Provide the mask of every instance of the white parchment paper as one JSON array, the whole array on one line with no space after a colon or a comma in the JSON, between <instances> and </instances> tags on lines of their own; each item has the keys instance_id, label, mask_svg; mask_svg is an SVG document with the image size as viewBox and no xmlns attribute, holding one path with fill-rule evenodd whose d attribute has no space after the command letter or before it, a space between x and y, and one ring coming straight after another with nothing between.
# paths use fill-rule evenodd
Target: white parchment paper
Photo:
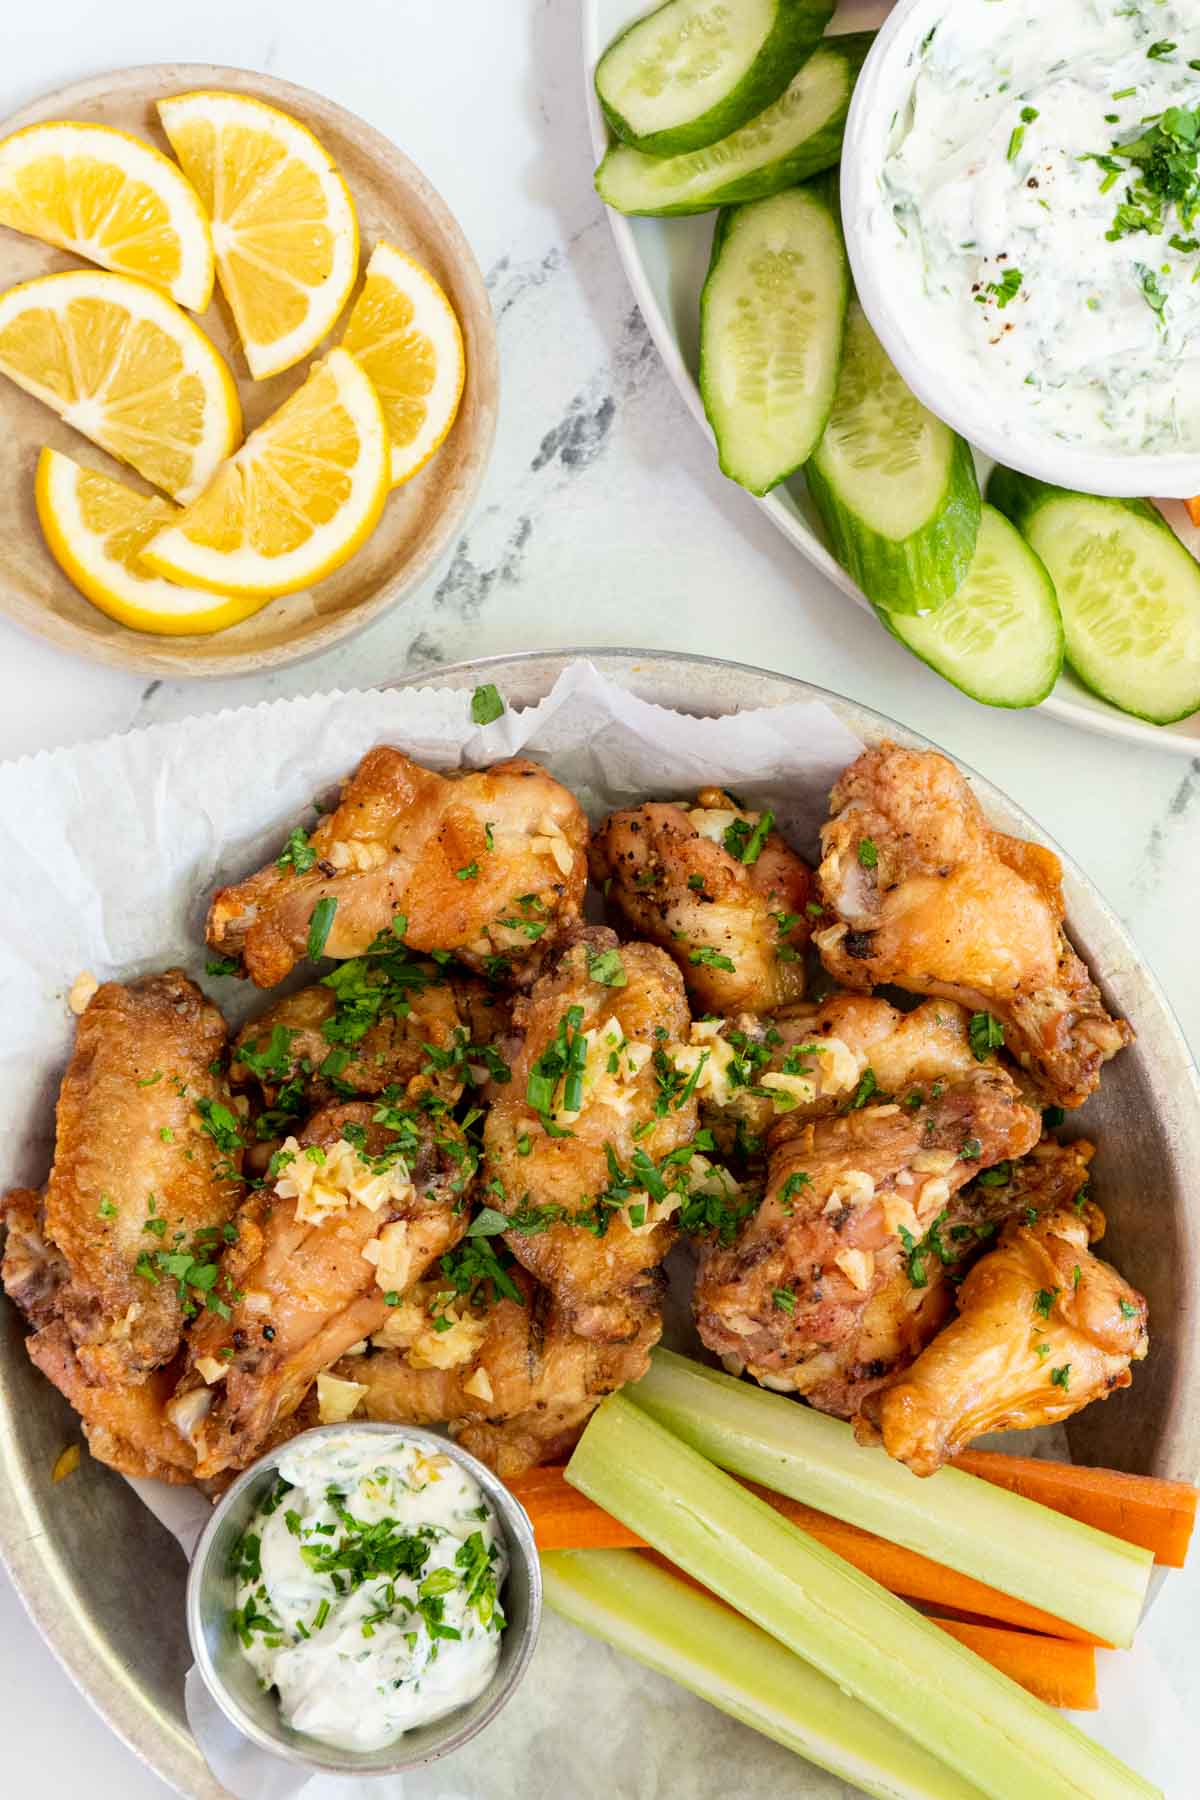
<instances>
[{"instance_id":1,"label":"white parchment paper","mask_svg":"<svg viewBox=\"0 0 1200 1800\"><path fill-rule=\"evenodd\" d=\"M0 1179L6 1185L43 1180L52 1149L54 1095L74 1034L65 994L82 969L104 981L177 965L203 982L234 1024L264 1003L242 982L204 977L203 922L212 889L260 865L376 742L393 742L432 767L479 765L522 750L537 756L576 792L593 818L613 806L721 783L753 804L769 804L796 845L813 849L830 784L862 746L826 707L806 701L720 719L693 719L640 701L580 662L568 668L541 705L475 728L468 693L415 689L322 695L220 713L0 766L0 830L9 849L0 950ZM490 1728L454 1756L404 1778L314 1778L251 1747L228 1725L192 1671L186 1694L189 1720L216 1776L243 1800L626 1800L767 1800L779 1794L834 1800L855 1792L547 1613L538 1651L520 1692ZM1200 1734L1177 1714L1147 1652L1108 1659L1104 1712L1084 1725L1177 1800L1200 1763ZM190 1553L209 1510L197 1494L142 1481L138 1493Z\"/></svg>"}]
</instances>

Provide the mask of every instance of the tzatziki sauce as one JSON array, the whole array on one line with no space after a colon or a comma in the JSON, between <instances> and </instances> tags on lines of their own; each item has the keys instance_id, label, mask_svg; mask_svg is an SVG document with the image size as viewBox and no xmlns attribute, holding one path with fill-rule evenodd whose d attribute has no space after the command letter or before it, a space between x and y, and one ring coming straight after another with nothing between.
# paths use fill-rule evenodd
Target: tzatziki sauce
<instances>
[{"instance_id":1,"label":"tzatziki sauce","mask_svg":"<svg viewBox=\"0 0 1200 1800\"><path fill-rule=\"evenodd\" d=\"M458 1463L399 1432L394 1435L347 1432L304 1443L279 1457L278 1478L237 1546L235 1632L263 1687L276 1689L283 1719L293 1730L336 1748L363 1752L384 1748L413 1727L436 1720L478 1697L496 1669L504 1618L498 1599L508 1567L495 1516L478 1484Z\"/></svg>"},{"instance_id":2,"label":"tzatziki sauce","mask_svg":"<svg viewBox=\"0 0 1200 1800\"><path fill-rule=\"evenodd\" d=\"M910 340L935 348L941 374L988 408L989 416L1102 452L1200 453L1200 8L1173 0L949 0L910 59L880 172L881 213L872 227L886 232Z\"/></svg>"}]
</instances>

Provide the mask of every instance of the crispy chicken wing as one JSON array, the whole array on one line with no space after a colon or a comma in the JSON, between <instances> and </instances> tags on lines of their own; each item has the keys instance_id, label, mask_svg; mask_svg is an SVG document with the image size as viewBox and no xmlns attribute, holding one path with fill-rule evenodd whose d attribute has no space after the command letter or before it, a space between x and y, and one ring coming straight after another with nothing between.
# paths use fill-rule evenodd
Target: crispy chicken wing
<instances>
[{"instance_id":1,"label":"crispy chicken wing","mask_svg":"<svg viewBox=\"0 0 1200 1800\"><path fill-rule=\"evenodd\" d=\"M346 961L323 981L285 996L242 1028L235 1042L230 1077L234 1087L257 1086L265 1103L269 1136L289 1128L287 1120L338 1096L378 1094L391 1087L405 1088L420 1073L428 1071L440 1096L452 1105L460 1096L465 1059L452 1054L467 1039L454 994L435 963L407 958L398 945L395 953Z\"/></svg>"},{"instance_id":2,"label":"crispy chicken wing","mask_svg":"<svg viewBox=\"0 0 1200 1800\"><path fill-rule=\"evenodd\" d=\"M198 1477L205 1478L251 1461L274 1426L299 1406L314 1379L350 1347L381 1329L389 1313L389 1298L399 1295L461 1237L474 1160L457 1126L436 1112L395 1108L380 1122L372 1102L346 1102L321 1109L277 1159L271 1183L244 1205L237 1219L238 1238L221 1260L221 1289L235 1296L229 1319L209 1310L190 1335L187 1373L170 1408L171 1419L196 1450Z\"/></svg>"},{"instance_id":3,"label":"crispy chicken wing","mask_svg":"<svg viewBox=\"0 0 1200 1800\"><path fill-rule=\"evenodd\" d=\"M696 1130L697 1104L670 1070L664 1047L687 1034L688 1014L682 979L668 956L648 943L618 944L614 933L602 928L584 928L513 1012L520 1040L513 1059L511 1083L498 1087L485 1124L486 1176L502 1185L499 1204L515 1222L506 1239L516 1259L551 1291L571 1328L584 1337L616 1341L637 1338L646 1312L657 1307L661 1287L658 1268L672 1240L672 1202L658 1168L663 1159L689 1143Z\"/></svg>"},{"instance_id":4,"label":"crispy chicken wing","mask_svg":"<svg viewBox=\"0 0 1200 1800\"><path fill-rule=\"evenodd\" d=\"M185 1284L160 1267L160 1258L205 1246L230 1217L241 1194L236 1122L223 1078L213 1074L225 1047L225 1024L215 1006L179 970L98 988L79 1021L74 1050L59 1093L54 1164L45 1193L45 1235L61 1254L70 1273L58 1290L56 1306L74 1342L83 1379L97 1387L140 1381L175 1356L188 1306Z\"/></svg>"},{"instance_id":5,"label":"crispy chicken wing","mask_svg":"<svg viewBox=\"0 0 1200 1800\"><path fill-rule=\"evenodd\" d=\"M445 1367L432 1366L427 1358L441 1348L425 1334L408 1350L384 1349L369 1356L344 1358L333 1372L366 1388L355 1416L408 1424L448 1423L461 1444L508 1480L538 1462L563 1459L570 1452L585 1422L605 1395L645 1373L658 1330L656 1318L645 1316L634 1339L620 1345L583 1338L573 1333L553 1297L519 1269L513 1279L521 1299L501 1298L486 1313L480 1342L468 1359Z\"/></svg>"},{"instance_id":6,"label":"crispy chicken wing","mask_svg":"<svg viewBox=\"0 0 1200 1800\"><path fill-rule=\"evenodd\" d=\"M1103 1215L1088 1201L1082 1208L1051 1209L1028 1225L1015 1218L1005 1227L998 1247L975 1264L959 1290L959 1316L934 1339L905 1376L883 1394L877 1408L885 1449L920 1475L931 1474L983 1432L1058 1422L1131 1382L1130 1363L1147 1355L1147 1301L1111 1267L1093 1254L1088 1245L1104 1233Z\"/></svg>"},{"instance_id":7,"label":"crispy chicken wing","mask_svg":"<svg viewBox=\"0 0 1200 1800\"><path fill-rule=\"evenodd\" d=\"M1113 1019L1063 930L1061 866L1053 852L991 829L963 776L944 756L883 744L862 754L831 792L831 817L823 829L820 898L837 920L817 931L815 941L828 972L846 987L864 989L889 982L918 993L942 995L994 1015L1004 1027L1006 1046L1054 1102L1077 1107L1097 1085L1101 1066L1133 1038L1127 1023Z\"/></svg>"},{"instance_id":8,"label":"crispy chicken wing","mask_svg":"<svg viewBox=\"0 0 1200 1800\"><path fill-rule=\"evenodd\" d=\"M806 1388L803 1367L812 1356L850 1344L863 1329L867 1308L886 1289L903 1316L886 1326L902 1340L912 1320L909 1298L892 1279L926 1239L953 1196L981 1168L1024 1153L1040 1136L1040 1114L1022 1101L1011 1079L1000 1068L986 1067L935 1092L933 1085L914 1108L891 1102L804 1124L772 1147L765 1199L731 1246L709 1245L701 1253L694 1298L695 1320L704 1343L773 1385ZM863 1348L852 1350L854 1363L876 1361ZM878 1311L870 1323L873 1335L886 1325Z\"/></svg>"},{"instance_id":9,"label":"crispy chicken wing","mask_svg":"<svg viewBox=\"0 0 1200 1800\"><path fill-rule=\"evenodd\" d=\"M195 1455L168 1419L166 1411L179 1370L178 1360L153 1373L138 1385L96 1387L87 1384L68 1330L63 1321L55 1321L26 1340L26 1348L36 1367L62 1392L80 1416L91 1453L100 1461L128 1476L154 1478L173 1484L188 1484L194 1479Z\"/></svg>"},{"instance_id":10,"label":"crispy chicken wing","mask_svg":"<svg viewBox=\"0 0 1200 1800\"><path fill-rule=\"evenodd\" d=\"M592 840L591 871L632 931L667 950L678 963L697 1009L725 1014L770 1011L801 996L804 985L803 951L808 941L811 870L768 825L772 815L742 811L720 789L703 790L693 808L681 803L652 803L610 815Z\"/></svg>"},{"instance_id":11,"label":"crispy chicken wing","mask_svg":"<svg viewBox=\"0 0 1200 1800\"><path fill-rule=\"evenodd\" d=\"M6 1228L0 1278L6 1293L36 1329L46 1326L57 1318L59 1292L69 1279L70 1271L62 1255L46 1238L44 1196L38 1190L14 1189L0 1200L0 1216Z\"/></svg>"},{"instance_id":12,"label":"crispy chicken wing","mask_svg":"<svg viewBox=\"0 0 1200 1800\"><path fill-rule=\"evenodd\" d=\"M574 797L535 762L515 758L485 770L442 775L422 768L397 749L382 745L367 753L347 782L336 810L322 818L308 839L245 880L217 892L208 915L208 941L217 951L240 957L255 985L268 988L280 981L306 952L314 908L326 899L336 902L323 953L339 959L360 956L402 915L406 942L417 951L451 951L474 969L525 978L579 913L586 879L587 820Z\"/></svg>"},{"instance_id":13,"label":"crispy chicken wing","mask_svg":"<svg viewBox=\"0 0 1200 1800\"><path fill-rule=\"evenodd\" d=\"M853 1096L906 1099L935 1081L970 1075L978 1065L968 1037L969 1015L952 1001L930 1000L903 1014L883 999L857 994L833 994L816 1006L800 1004L760 1018L746 1013L725 1021L694 1022L689 1046L674 1056L679 1065L696 1075L703 1119L726 1148L764 1138L780 1119L789 1132L797 1121L827 1114L847 1105Z\"/></svg>"}]
</instances>

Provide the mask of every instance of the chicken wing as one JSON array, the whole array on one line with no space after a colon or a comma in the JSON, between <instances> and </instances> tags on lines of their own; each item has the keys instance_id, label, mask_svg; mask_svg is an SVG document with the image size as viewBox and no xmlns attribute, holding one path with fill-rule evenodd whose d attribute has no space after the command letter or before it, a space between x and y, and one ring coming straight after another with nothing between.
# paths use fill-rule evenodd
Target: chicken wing
<instances>
[{"instance_id":1,"label":"chicken wing","mask_svg":"<svg viewBox=\"0 0 1200 1800\"><path fill-rule=\"evenodd\" d=\"M832 1113L852 1100L892 1097L910 1102L915 1090L949 1078L969 1076L979 1065L969 1039L967 1012L948 1000L927 1001L903 1014L884 1000L859 994L834 994L815 1007L800 1004L761 1018L746 1013L729 1020L704 1020L693 1023L690 1044L673 1055L678 1066L695 1076L702 1117L724 1148L756 1149L780 1119L790 1132L797 1121Z\"/></svg>"},{"instance_id":2,"label":"chicken wing","mask_svg":"<svg viewBox=\"0 0 1200 1800\"><path fill-rule=\"evenodd\" d=\"M192 1275L212 1264L222 1231L240 1197L240 1137L224 1079L216 1074L225 1045L225 1026L219 1012L181 972L175 971L98 988L78 1023L75 1047L59 1092L54 1163L45 1193L44 1234L65 1260L69 1276L58 1289L56 1310L68 1326L84 1381L97 1388L141 1381L172 1358L208 1274Z\"/></svg>"},{"instance_id":3,"label":"chicken wing","mask_svg":"<svg viewBox=\"0 0 1200 1800\"><path fill-rule=\"evenodd\" d=\"M222 1258L221 1280L233 1298L228 1319L208 1312L190 1335L187 1373L169 1409L170 1418L196 1451L200 1479L251 1461L272 1429L298 1407L316 1377L351 1346L380 1330L399 1295L463 1234L474 1157L457 1126L435 1109L379 1108L368 1102L346 1102L319 1110L303 1133L276 1155L269 1185L247 1202L237 1218L237 1241Z\"/></svg>"},{"instance_id":4,"label":"chicken wing","mask_svg":"<svg viewBox=\"0 0 1200 1800\"><path fill-rule=\"evenodd\" d=\"M983 1432L1058 1422L1131 1382L1130 1364L1148 1353L1146 1299L1088 1248L1104 1231L1103 1215L1086 1200L1081 1208L1054 1209L1025 1224L1014 1218L1004 1229L998 1247L976 1263L959 1288L959 1316L936 1337L903 1378L884 1392L877 1408L885 1449L922 1476L931 1474Z\"/></svg>"},{"instance_id":5,"label":"chicken wing","mask_svg":"<svg viewBox=\"0 0 1200 1800\"><path fill-rule=\"evenodd\" d=\"M36 1330L57 1320L59 1292L71 1276L66 1260L46 1236L44 1195L35 1189L14 1189L0 1200L0 1216L6 1227L0 1276L5 1292Z\"/></svg>"},{"instance_id":6,"label":"chicken wing","mask_svg":"<svg viewBox=\"0 0 1200 1800\"><path fill-rule=\"evenodd\" d=\"M57 1320L27 1339L26 1346L34 1365L62 1392L80 1416L90 1452L100 1461L128 1476L155 1478L178 1486L194 1480L195 1455L171 1424L166 1411L180 1369L177 1361L151 1373L141 1384L98 1388L87 1383L66 1325Z\"/></svg>"},{"instance_id":7,"label":"chicken wing","mask_svg":"<svg viewBox=\"0 0 1200 1800\"><path fill-rule=\"evenodd\" d=\"M803 952L810 932L811 871L771 826L772 814L742 811L723 791L703 790L693 808L681 803L652 803L610 815L595 836L591 851L592 874L633 932L666 950L679 965L697 1010L726 1014L770 1011L800 997L804 988Z\"/></svg>"},{"instance_id":8,"label":"chicken wing","mask_svg":"<svg viewBox=\"0 0 1200 1800\"><path fill-rule=\"evenodd\" d=\"M902 1315L912 1311L898 1278L905 1267L912 1286L927 1286L936 1254L938 1224L951 1199L979 1169L1025 1153L1041 1134L1040 1114L1022 1101L1014 1084L1001 1069L987 1066L967 1078L922 1092L916 1107L889 1102L810 1122L772 1147L765 1199L728 1247L711 1243L701 1253L694 1297L695 1320L704 1343L773 1385L806 1388L805 1364L816 1354L845 1347L862 1331L868 1306L887 1289ZM909 1322L901 1315L889 1327L902 1342ZM855 1363L872 1361L864 1349L852 1351ZM914 1256L922 1266L923 1279L912 1280ZM870 1322L873 1334L886 1322L878 1315Z\"/></svg>"},{"instance_id":9,"label":"chicken wing","mask_svg":"<svg viewBox=\"0 0 1200 1800\"><path fill-rule=\"evenodd\" d=\"M235 1042L230 1077L234 1087L256 1086L266 1107L256 1122L259 1137L276 1138L313 1107L349 1095L374 1095L390 1088L404 1089L419 1073L428 1072L440 1097L452 1105L461 1095L468 1042L452 989L435 963L410 959L397 944L394 952L342 962L326 980L287 995L243 1027Z\"/></svg>"},{"instance_id":10,"label":"chicken wing","mask_svg":"<svg viewBox=\"0 0 1200 1800\"><path fill-rule=\"evenodd\" d=\"M661 1164L689 1144L696 1131L697 1103L670 1065L667 1047L687 1033L688 1015L682 979L668 956L649 944L618 942L606 928L584 928L514 1010L514 1029L521 1040L513 1058L511 1083L497 1089L485 1123L486 1176L499 1208L513 1221L506 1241L519 1262L551 1291L572 1329L584 1337L615 1341L634 1340L661 1295L659 1267L672 1239L671 1216L682 1199L673 1177L685 1164Z\"/></svg>"},{"instance_id":11,"label":"chicken wing","mask_svg":"<svg viewBox=\"0 0 1200 1800\"><path fill-rule=\"evenodd\" d=\"M587 821L575 798L535 762L517 758L480 771L443 775L422 768L397 749L381 745L368 753L346 783L336 810L322 818L310 836L294 830L281 857L245 880L217 892L208 915L208 942L225 955L238 956L256 986L273 987L307 953L316 908L324 901L323 953L339 959L361 956L402 916L401 934L413 950L451 952L479 972L527 978L580 910L586 878Z\"/></svg>"},{"instance_id":12,"label":"chicken wing","mask_svg":"<svg viewBox=\"0 0 1200 1800\"><path fill-rule=\"evenodd\" d=\"M1052 851L992 830L962 775L944 756L883 744L862 754L831 792L831 817L822 831L823 858L818 873L820 899L835 921L819 928L814 939L828 972L845 987L864 989L889 982L918 993L943 995L1000 1021L1006 1046L1052 1101L1077 1107L1097 1085L1101 1065L1133 1039L1129 1025L1108 1015L1098 990L1064 934L1061 865Z\"/></svg>"},{"instance_id":13,"label":"chicken wing","mask_svg":"<svg viewBox=\"0 0 1200 1800\"><path fill-rule=\"evenodd\" d=\"M509 1480L537 1463L566 1458L591 1414L604 1396L645 1373L658 1330L655 1318L645 1316L634 1339L618 1345L584 1338L572 1332L555 1300L520 1269L512 1275L518 1298L499 1298L487 1312L478 1346L467 1359L442 1368L428 1361L443 1349L427 1330L407 1349L384 1349L366 1357L345 1357L333 1373L364 1387L355 1416L406 1424L448 1423L460 1443Z\"/></svg>"}]
</instances>

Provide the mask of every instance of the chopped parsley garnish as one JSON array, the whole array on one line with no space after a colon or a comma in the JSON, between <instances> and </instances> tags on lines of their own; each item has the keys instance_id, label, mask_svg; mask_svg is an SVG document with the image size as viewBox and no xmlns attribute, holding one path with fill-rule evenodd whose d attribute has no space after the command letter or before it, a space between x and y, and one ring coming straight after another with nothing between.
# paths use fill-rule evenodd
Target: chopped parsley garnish
<instances>
[{"instance_id":1,"label":"chopped parsley garnish","mask_svg":"<svg viewBox=\"0 0 1200 1800\"><path fill-rule=\"evenodd\" d=\"M563 1109L577 1113L582 1107L582 1083L586 1064L588 1044L583 1029L584 1008L572 1005L560 1018L554 1037L530 1068L526 1088L526 1102L537 1112L546 1130L552 1130L551 1114L560 1082L563 1086Z\"/></svg>"},{"instance_id":2,"label":"chopped parsley garnish","mask_svg":"<svg viewBox=\"0 0 1200 1800\"><path fill-rule=\"evenodd\" d=\"M1072 1365L1070 1363L1051 1369L1050 1378L1052 1384L1061 1388L1066 1392L1069 1388Z\"/></svg>"},{"instance_id":3,"label":"chopped parsley garnish","mask_svg":"<svg viewBox=\"0 0 1200 1800\"><path fill-rule=\"evenodd\" d=\"M211 1138L219 1150L230 1154L243 1146L237 1116L223 1102L199 1096L196 1101L196 1111L200 1118L202 1130Z\"/></svg>"},{"instance_id":4,"label":"chopped parsley garnish","mask_svg":"<svg viewBox=\"0 0 1200 1800\"><path fill-rule=\"evenodd\" d=\"M455 1567L459 1572L467 1606L472 1609L485 1627L495 1622L499 1629L505 1622L497 1604L497 1587L495 1565L498 1554L497 1545L486 1546L480 1532L473 1532L459 1547L455 1554Z\"/></svg>"},{"instance_id":5,"label":"chopped parsley garnish","mask_svg":"<svg viewBox=\"0 0 1200 1800\"><path fill-rule=\"evenodd\" d=\"M619 950L615 948L610 948L595 954L589 954L587 963L589 979L610 988L624 988L627 984L628 978Z\"/></svg>"},{"instance_id":6,"label":"chopped parsley garnish","mask_svg":"<svg viewBox=\"0 0 1200 1800\"><path fill-rule=\"evenodd\" d=\"M492 1305L498 1297L508 1298L524 1306L524 1297L507 1272L514 1259L501 1244L498 1252L487 1237L477 1235L466 1239L455 1249L442 1256L439 1265L442 1279L449 1284L448 1293L436 1295L434 1303L435 1317L445 1309L437 1302L462 1296L470 1307L482 1310Z\"/></svg>"},{"instance_id":7,"label":"chopped parsley garnish","mask_svg":"<svg viewBox=\"0 0 1200 1800\"><path fill-rule=\"evenodd\" d=\"M1018 124L1011 132L1006 153L1006 157L1009 162L1013 162L1019 153L1025 134L1025 128L1024 124Z\"/></svg>"},{"instance_id":8,"label":"chopped parsley garnish","mask_svg":"<svg viewBox=\"0 0 1200 1800\"><path fill-rule=\"evenodd\" d=\"M784 1312L790 1316L795 1314L796 1306L796 1296L793 1290L789 1288L773 1288L772 1293L772 1301L774 1308Z\"/></svg>"},{"instance_id":9,"label":"chopped parsley garnish","mask_svg":"<svg viewBox=\"0 0 1200 1800\"><path fill-rule=\"evenodd\" d=\"M1123 1318L1130 1319L1138 1316L1138 1307L1133 1303L1123 1298L1119 1302L1121 1314Z\"/></svg>"},{"instance_id":10,"label":"chopped parsley garnish","mask_svg":"<svg viewBox=\"0 0 1200 1800\"><path fill-rule=\"evenodd\" d=\"M767 811L752 825L745 819L735 819L725 831L723 837L724 848L736 860L747 866L751 866L758 860L774 822L774 813Z\"/></svg>"},{"instance_id":11,"label":"chopped parsley garnish","mask_svg":"<svg viewBox=\"0 0 1200 1800\"><path fill-rule=\"evenodd\" d=\"M704 966L731 973L735 972L735 964L730 958L707 946L690 949L688 959L692 966Z\"/></svg>"},{"instance_id":12,"label":"chopped parsley garnish","mask_svg":"<svg viewBox=\"0 0 1200 1800\"><path fill-rule=\"evenodd\" d=\"M874 841L868 837L864 837L859 842L857 848L857 858L860 865L868 869L876 869L878 862L878 850Z\"/></svg>"},{"instance_id":13,"label":"chopped parsley garnish","mask_svg":"<svg viewBox=\"0 0 1200 1800\"><path fill-rule=\"evenodd\" d=\"M942 1227L947 1216L944 1210L933 1220L924 1236L918 1239L902 1225L898 1231L905 1254L908 1279L912 1288L921 1289L928 1285L928 1259L933 1254L944 1267L952 1266L958 1259L957 1254L946 1243L942 1234Z\"/></svg>"},{"instance_id":14,"label":"chopped parsley garnish","mask_svg":"<svg viewBox=\"0 0 1200 1800\"><path fill-rule=\"evenodd\" d=\"M325 896L317 902L311 914L307 940L307 955L310 961L319 961L324 954L325 947L338 904L337 898L333 896Z\"/></svg>"},{"instance_id":15,"label":"chopped parsley garnish","mask_svg":"<svg viewBox=\"0 0 1200 1800\"><path fill-rule=\"evenodd\" d=\"M496 686L489 683L477 687L471 695L470 714L473 723L480 726L486 725L501 717L505 710L505 703Z\"/></svg>"},{"instance_id":16,"label":"chopped parsley garnish","mask_svg":"<svg viewBox=\"0 0 1200 1800\"><path fill-rule=\"evenodd\" d=\"M208 959L206 963L206 973L211 977L233 976L239 974L241 970L241 966L237 959L226 957Z\"/></svg>"},{"instance_id":17,"label":"chopped parsley garnish","mask_svg":"<svg viewBox=\"0 0 1200 1800\"><path fill-rule=\"evenodd\" d=\"M455 878L461 881L473 880L477 878L479 873L479 863L473 859L470 863L461 867L455 871Z\"/></svg>"},{"instance_id":18,"label":"chopped parsley garnish","mask_svg":"<svg viewBox=\"0 0 1200 1800\"><path fill-rule=\"evenodd\" d=\"M317 851L312 845L304 828L296 827L289 834L283 850L277 859L276 866L282 870L291 867L298 875L307 872L317 860Z\"/></svg>"},{"instance_id":19,"label":"chopped parsley garnish","mask_svg":"<svg viewBox=\"0 0 1200 1800\"><path fill-rule=\"evenodd\" d=\"M1004 309L1020 289L1023 277L1020 269L1010 268L1004 272L999 282L988 282L975 296L976 303L985 304L989 299L994 300L998 308Z\"/></svg>"},{"instance_id":20,"label":"chopped parsley garnish","mask_svg":"<svg viewBox=\"0 0 1200 1800\"><path fill-rule=\"evenodd\" d=\"M118 1209L107 1192L102 1192L100 1201L97 1211L99 1218L111 1218L116 1216Z\"/></svg>"},{"instance_id":21,"label":"chopped parsley garnish","mask_svg":"<svg viewBox=\"0 0 1200 1800\"><path fill-rule=\"evenodd\" d=\"M265 1049L260 1049L260 1039L251 1040L238 1050L236 1059L260 1080L284 1080L291 1073L293 1062L291 1047L297 1032L276 1022L272 1027Z\"/></svg>"},{"instance_id":22,"label":"chopped parsley garnish","mask_svg":"<svg viewBox=\"0 0 1200 1800\"><path fill-rule=\"evenodd\" d=\"M860 1109L879 1091L876 1077L873 1070L869 1067L864 1070L853 1095L842 1110L848 1112Z\"/></svg>"},{"instance_id":23,"label":"chopped parsley garnish","mask_svg":"<svg viewBox=\"0 0 1200 1800\"><path fill-rule=\"evenodd\" d=\"M975 1161L979 1159L982 1153L981 1141L976 1137L972 1137L965 1140L960 1147L958 1154L960 1159L966 1161Z\"/></svg>"},{"instance_id":24,"label":"chopped parsley garnish","mask_svg":"<svg viewBox=\"0 0 1200 1800\"><path fill-rule=\"evenodd\" d=\"M1041 1318L1045 1320L1049 1319L1053 1304L1059 1290L1038 1289L1034 1299L1035 1310Z\"/></svg>"},{"instance_id":25,"label":"chopped parsley garnish","mask_svg":"<svg viewBox=\"0 0 1200 1800\"><path fill-rule=\"evenodd\" d=\"M1134 266L1144 298L1154 313L1161 316L1164 310L1167 298L1159 283L1157 273L1143 263L1137 262Z\"/></svg>"},{"instance_id":26,"label":"chopped parsley garnish","mask_svg":"<svg viewBox=\"0 0 1200 1800\"><path fill-rule=\"evenodd\" d=\"M499 1236L509 1228L509 1219L504 1213L493 1207L484 1207L472 1221L465 1234L467 1238Z\"/></svg>"},{"instance_id":27,"label":"chopped parsley garnish","mask_svg":"<svg viewBox=\"0 0 1200 1800\"><path fill-rule=\"evenodd\" d=\"M968 1036L971 1050L975 1060L981 1063L987 1060L992 1051L1001 1048L1004 1043L1004 1027L990 1012L982 1011L971 1015L968 1028Z\"/></svg>"}]
</instances>

